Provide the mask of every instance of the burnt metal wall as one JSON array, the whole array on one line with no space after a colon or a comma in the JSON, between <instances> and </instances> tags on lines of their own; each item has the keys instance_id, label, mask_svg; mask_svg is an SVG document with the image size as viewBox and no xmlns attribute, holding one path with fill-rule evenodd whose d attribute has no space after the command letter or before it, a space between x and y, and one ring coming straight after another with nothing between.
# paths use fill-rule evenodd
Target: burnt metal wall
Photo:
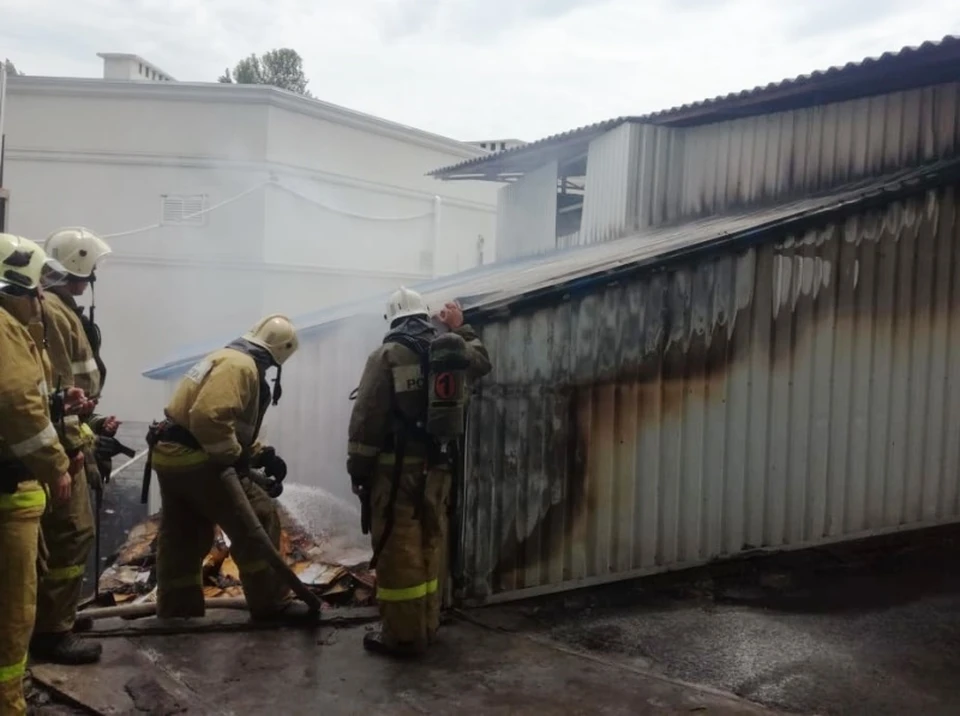
<instances>
[{"instance_id":1,"label":"burnt metal wall","mask_svg":"<svg viewBox=\"0 0 960 716\"><path fill-rule=\"evenodd\" d=\"M468 600L502 599L691 566L756 548L793 548L957 519L960 458L960 226L957 219L957 189L952 186L774 243L694 259L528 313L486 324L481 330L495 364L471 406L468 440L463 539Z\"/></svg>"}]
</instances>

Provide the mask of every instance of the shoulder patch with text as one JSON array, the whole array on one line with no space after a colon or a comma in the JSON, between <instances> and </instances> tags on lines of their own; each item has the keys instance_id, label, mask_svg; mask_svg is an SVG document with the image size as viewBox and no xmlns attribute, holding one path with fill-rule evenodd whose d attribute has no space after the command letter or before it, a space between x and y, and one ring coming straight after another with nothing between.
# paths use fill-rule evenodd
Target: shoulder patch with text
<instances>
[{"instance_id":1,"label":"shoulder patch with text","mask_svg":"<svg viewBox=\"0 0 960 716\"><path fill-rule=\"evenodd\" d=\"M213 367L211 362L207 360L202 360L190 368L184 376L197 384L200 384L208 374Z\"/></svg>"}]
</instances>

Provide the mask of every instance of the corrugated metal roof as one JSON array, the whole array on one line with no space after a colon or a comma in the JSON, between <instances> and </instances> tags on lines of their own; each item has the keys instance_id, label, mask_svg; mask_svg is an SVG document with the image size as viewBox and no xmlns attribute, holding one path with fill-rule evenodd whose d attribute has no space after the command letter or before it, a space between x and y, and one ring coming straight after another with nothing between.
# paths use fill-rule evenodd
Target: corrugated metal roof
<instances>
[{"instance_id":1,"label":"corrugated metal roof","mask_svg":"<svg viewBox=\"0 0 960 716\"><path fill-rule=\"evenodd\" d=\"M907 79L908 86L933 83L929 77L923 76L900 78L887 74L900 69L914 69L913 63L919 61L926 70L929 61L950 63L960 60L960 37L948 35L937 41L927 41L918 46L906 46L897 51L885 52L877 57L870 57L840 66L835 66L760 86L678 106L644 115L642 121L658 124L675 124L681 120L690 120L707 110L715 118L714 112L746 99L757 101L769 100L771 95L780 96L784 91L811 92L820 93L824 88L822 83L836 80L843 80L842 87L836 88L844 91L843 99L850 99L864 95L863 88L852 83L859 83L864 72L880 72L886 84L894 85L898 79ZM798 104L802 97L793 96L791 107L802 106ZM957 79L959 75L955 72L950 79ZM817 104L826 103L818 98ZM885 86L880 91L890 91Z\"/></svg>"},{"instance_id":2,"label":"corrugated metal roof","mask_svg":"<svg viewBox=\"0 0 960 716\"><path fill-rule=\"evenodd\" d=\"M862 210L863 205L872 201L884 204L899 194L913 194L925 189L960 177L960 158L953 158L842 187L836 190L796 201L743 214L712 217L676 226L660 227L620 240L544 255L534 263L505 268L501 272L456 282L456 294L473 320L488 314L516 310L520 305L583 291L596 284L617 281L623 273L643 269L652 269L673 259L698 251L726 248L732 243L748 243L766 240L788 228L795 232L796 225L826 219L839 211ZM428 300L443 299L439 295L424 292Z\"/></svg>"},{"instance_id":3,"label":"corrugated metal roof","mask_svg":"<svg viewBox=\"0 0 960 716\"><path fill-rule=\"evenodd\" d=\"M960 177L960 157L845 186L831 192L776 206L742 214L713 217L677 226L661 227L615 241L553 252L502 264L494 264L412 286L432 305L454 297L459 300L472 321L482 320L487 316L516 310L525 305L581 292L599 283L617 281L623 273L652 268L692 252L725 248L733 242L744 243L761 241L782 233L781 229L824 220L840 211L859 210L869 201L886 202L901 194L913 194L935 185ZM297 318L293 321L304 338L338 321L355 316L382 313L387 295L333 307ZM162 379L178 374L203 355L230 340L234 336L225 336L219 341L190 347L171 360L144 373L147 378Z\"/></svg>"},{"instance_id":4,"label":"corrugated metal roof","mask_svg":"<svg viewBox=\"0 0 960 716\"><path fill-rule=\"evenodd\" d=\"M518 173L529 170L528 164L536 161L542 151L549 148L551 159L556 151L572 144L577 146L588 143L592 139L626 122L639 121L641 117L621 116L573 129L522 145L486 155L478 158L465 160L456 164L429 172L428 176L438 176L451 173L466 168L488 166L494 163L503 167L496 172L499 176L509 174L511 160L515 157L523 161L523 168L517 167Z\"/></svg>"},{"instance_id":5,"label":"corrugated metal roof","mask_svg":"<svg viewBox=\"0 0 960 716\"><path fill-rule=\"evenodd\" d=\"M556 150L570 140L585 142L626 122L633 122L677 126L693 125L856 98L960 79L960 37L946 36L938 41L930 41L841 66L836 66L761 86L642 115L619 117L547 137L530 144L483 157L467 160L429 172L430 176L449 178L454 174L463 179L473 175L491 177L499 172L518 167L522 158L526 164L534 160L548 148Z\"/></svg>"}]
</instances>

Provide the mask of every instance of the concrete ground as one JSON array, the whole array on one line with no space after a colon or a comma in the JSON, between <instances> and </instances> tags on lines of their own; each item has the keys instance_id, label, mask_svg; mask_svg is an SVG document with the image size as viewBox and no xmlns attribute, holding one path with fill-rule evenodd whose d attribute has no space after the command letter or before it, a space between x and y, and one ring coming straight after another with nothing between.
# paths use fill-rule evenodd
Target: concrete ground
<instances>
[{"instance_id":1,"label":"concrete ground","mask_svg":"<svg viewBox=\"0 0 960 716\"><path fill-rule=\"evenodd\" d=\"M960 528L945 528L853 545L726 564L516 604L467 611L442 630L442 642L424 661L396 663L364 653L360 645L364 627L103 638L105 658L99 666L70 669L37 667L60 703L42 705L37 714L99 713L344 714L691 714L796 713L853 716L960 714L960 572ZM138 505L141 462L117 477L107 496L104 557L123 542L126 531L143 517ZM63 704L64 694L88 708L81 712ZM131 435L131 448L142 445Z\"/></svg>"},{"instance_id":2,"label":"concrete ground","mask_svg":"<svg viewBox=\"0 0 960 716\"><path fill-rule=\"evenodd\" d=\"M848 547L802 552L560 596L535 603L472 613L481 621L596 654L643 671L719 688L754 702L791 712L852 716L955 715L960 710L960 532L951 527Z\"/></svg>"},{"instance_id":3,"label":"concrete ground","mask_svg":"<svg viewBox=\"0 0 960 716\"><path fill-rule=\"evenodd\" d=\"M268 631L104 640L104 663L91 667L34 667L57 690L86 705L93 713L195 714L373 715L440 714L603 714L610 715L663 714L763 714L771 712L735 698L642 673L623 663L576 654L518 635L503 634L471 623L455 622L445 629L441 643L422 661L396 662L365 653L360 646L364 628Z\"/></svg>"}]
</instances>

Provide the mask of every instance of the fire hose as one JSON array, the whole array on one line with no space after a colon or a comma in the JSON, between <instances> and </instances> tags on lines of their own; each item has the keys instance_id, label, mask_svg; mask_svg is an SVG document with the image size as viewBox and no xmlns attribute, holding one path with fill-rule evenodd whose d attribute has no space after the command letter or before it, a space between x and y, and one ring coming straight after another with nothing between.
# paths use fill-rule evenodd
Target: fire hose
<instances>
[{"instance_id":1,"label":"fire hose","mask_svg":"<svg viewBox=\"0 0 960 716\"><path fill-rule=\"evenodd\" d=\"M322 605L322 601L306 587L288 565L274 546L244 492L238 475L233 468L228 468L221 473L219 477L243 525L253 544L257 546L261 555L291 589L298 598L309 606L312 611L320 612Z\"/></svg>"}]
</instances>

